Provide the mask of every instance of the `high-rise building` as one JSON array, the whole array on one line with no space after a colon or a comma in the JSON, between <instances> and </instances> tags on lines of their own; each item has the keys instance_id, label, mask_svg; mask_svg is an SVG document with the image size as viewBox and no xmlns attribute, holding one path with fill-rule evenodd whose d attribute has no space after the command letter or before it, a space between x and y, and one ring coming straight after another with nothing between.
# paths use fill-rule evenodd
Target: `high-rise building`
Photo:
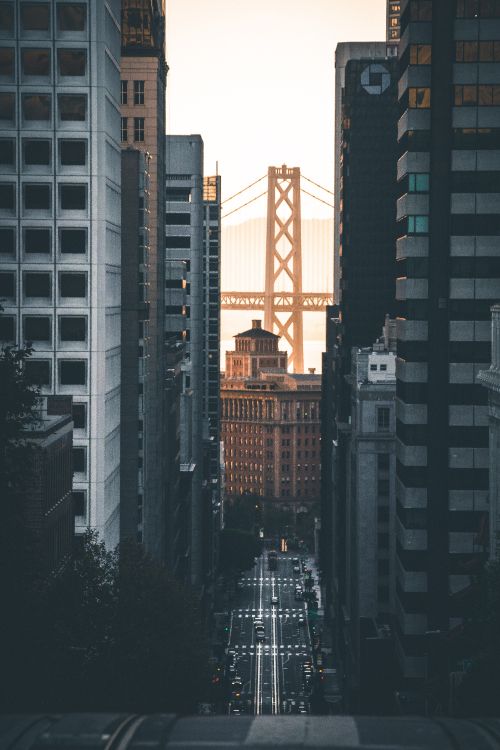
<instances>
[{"instance_id":1,"label":"high-rise building","mask_svg":"<svg viewBox=\"0 0 500 750\"><path fill-rule=\"evenodd\" d=\"M119 4L96 0L73 2L1 3L0 30L2 41L2 74L0 80L0 295L8 328L3 334L8 341L20 344L31 340L35 351L28 366L43 395L57 394L73 396L75 469L73 486L81 501L77 505L76 532L93 527L110 548L119 542L120 462L120 218L119 68L120 30Z\"/></svg>"},{"instance_id":2,"label":"high-rise building","mask_svg":"<svg viewBox=\"0 0 500 750\"><path fill-rule=\"evenodd\" d=\"M400 26L401 8L402 4L401 0L387 0L386 25L386 37L388 53L388 56L397 55L397 48L400 38Z\"/></svg>"},{"instance_id":3,"label":"high-rise building","mask_svg":"<svg viewBox=\"0 0 500 750\"><path fill-rule=\"evenodd\" d=\"M148 552L161 561L165 561L167 554L166 441L170 438L165 421L165 302L164 218L165 214L164 185L165 164L164 155L166 67L165 56L165 15L164 0L121 0L121 138L124 172L127 176L127 193L122 206L122 217L129 230L123 236L123 259L128 274L122 285L122 300L127 309L127 323L122 325L123 344L130 355L122 359L122 374L133 389L140 389L136 398L122 401L122 414L128 426L122 426L122 445L125 450L125 460L122 466L122 479L128 478L122 494L122 538L133 536L143 543ZM133 298L136 303L135 308L130 307ZM142 160L138 152L146 155Z\"/></svg>"},{"instance_id":4,"label":"high-rise building","mask_svg":"<svg viewBox=\"0 0 500 750\"><path fill-rule=\"evenodd\" d=\"M397 254L399 270L396 292L401 303L397 350L397 539L398 573L396 598L398 653L403 677L416 687L437 679L451 668L446 651L447 637L464 619L468 588L485 552L484 520L488 510L488 420L486 390L478 383L478 372L490 365L490 306L500 296L500 268L498 256L500 160L500 58L499 4L476 0L413 0L402 3L400 55L399 185ZM446 682L440 699L446 701Z\"/></svg>"}]
</instances>

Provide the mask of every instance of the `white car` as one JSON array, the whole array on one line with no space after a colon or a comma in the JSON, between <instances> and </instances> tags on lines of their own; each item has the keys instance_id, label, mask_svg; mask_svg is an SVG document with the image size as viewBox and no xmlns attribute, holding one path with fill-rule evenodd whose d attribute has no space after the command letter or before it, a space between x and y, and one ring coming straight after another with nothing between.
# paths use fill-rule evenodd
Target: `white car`
<instances>
[{"instance_id":1,"label":"white car","mask_svg":"<svg viewBox=\"0 0 500 750\"><path fill-rule=\"evenodd\" d=\"M274 605L278 605L279 601L279 600L277 595L273 595L271 598L271 604Z\"/></svg>"},{"instance_id":2,"label":"white car","mask_svg":"<svg viewBox=\"0 0 500 750\"><path fill-rule=\"evenodd\" d=\"M258 618L257 617L254 621L254 628L258 629L256 628L264 627L264 623L262 619Z\"/></svg>"},{"instance_id":3,"label":"white car","mask_svg":"<svg viewBox=\"0 0 500 750\"><path fill-rule=\"evenodd\" d=\"M265 631L263 626L260 626L256 628L255 633L257 641L261 641L265 640Z\"/></svg>"}]
</instances>

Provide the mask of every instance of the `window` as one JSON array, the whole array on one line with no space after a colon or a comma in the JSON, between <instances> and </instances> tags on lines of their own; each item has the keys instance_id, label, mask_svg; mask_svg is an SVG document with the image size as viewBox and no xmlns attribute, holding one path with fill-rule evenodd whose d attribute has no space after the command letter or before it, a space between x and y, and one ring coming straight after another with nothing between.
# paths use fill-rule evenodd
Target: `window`
<instances>
[{"instance_id":1,"label":"window","mask_svg":"<svg viewBox=\"0 0 500 750\"><path fill-rule=\"evenodd\" d=\"M59 360L59 381L61 385L86 385L86 360Z\"/></svg>"},{"instance_id":2,"label":"window","mask_svg":"<svg viewBox=\"0 0 500 750\"><path fill-rule=\"evenodd\" d=\"M122 79L121 84L121 105L126 105L128 102L128 81Z\"/></svg>"},{"instance_id":3,"label":"window","mask_svg":"<svg viewBox=\"0 0 500 750\"><path fill-rule=\"evenodd\" d=\"M15 208L15 185L10 183L0 183L0 210L4 210L13 211Z\"/></svg>"},{"instance_id":4,"label":"window","mask_svg":"<svg viewBox=\"0 0 500 750\"><path fill-rule=\"evenodd\" d=\"M0 47L0 77L13 78L14 74L14 47Z\"/></svg>"},{"instance_id":5,"label":"window","mask_svg":"<svg viewBox=\"0 0 500 750\"><path fill-rule=\"evenodd\" d=\"M455 106L500 106L500 85L456 85L454 88L454 102Z\"/></svg>"},{"instance_id":6,"label":"window","mask_svg":"<svg viewBox=\"0 0 500 750\"><path fill-rule=\"evenodd\" d=\"M67 94L58 96L59 116L61 121L83 121L86 119L87 99L85 95Z\"/></svg>"},{"instance_id":7,"label":"window","mask_svg":"<svg viewBox=\"0 0 500 750\"><path fill-rule=\"evenodd\" d=\"M1 92L0 95L0 120L12 121L14 120L15 102L15 93L5 93Z\"/></svg>"},{"instance_id":8,"label":"window","mask_svg":"<svg viewBox=\"0 0 500 750\"><path fill-rule=\"evenodd\" d=\"M381 364L380 367L380 371L387 371L387 364Z\"/></svg>"},{"instance_id":9,"label":"window","mask_svg":"<svg viewBox=\"0 0 500 750\"><path fill-rule=\"evenodd\" d=\"M49 210L51 206L51 200L50 185L42 184L24 184L24 208L27 210Z\"/></svg>"},{"instance_id":10,"label":"window","mask_svg":"<svg viewBox=\"0 0 500 750\"><path fill-rule=\"evenodd\" d=\"M28 31L49 31L49 3L39 3L21 2L21 25L23 30Z\"/></svg>"},{"instance_id":11,"label":"window","mask_svg":"<svg viewBox=\"0 0 500 750\"><path fill-rule=\"evenodd\" d=\"M410 173L408 176L408 192L418 192L429 193L429 174L427 173L416 174Z\"/></svg>"},{"instance_id":12,"label":"window","mask_svg":"<svg viewBox=\"0 0 500 750\"><path fill-rule=\"evenodd\" d=\"M15 162L15 141L12 139L0 139L0 165L5 166L14 166Z\"/></svg>"},{"instance_id":13,"label":"window","mask_svg":"<svg viewBox=\"0 0 500 750\"><path fill-rule=\"evenodd\" d=\"M65 49L58 49L58 68L60 76L84 76L86 73L86 50L82 49Z\"/></svg>"},{"instance_id":14,"label":"window","mask_svg":"<svg viewBox=\"0 0 500 750\"><path fill-rule=\"evenodd\" d=\"M378 367L377 364L370 364L370 371L377 371Z\"/></svg>"},{"instance_id":15,"label":"window","mask_svg":"<svg viewBox=\"0 0 500 750\"><path fill-rule=\"evenodd\" d=\"M0 341L5 342L14 342L15 338L15 318L12 316L7 316L2 314L0 317Z\"/></svg>"},{"instance_id":16,"label":"window","mask_svg":"<svg viewBox=\"0 0 500 750\"><path fill-rule=\"evenodd\" d=\"M84 517L86 514L86 495L85 491L76 490L72 492L72 499L73 503L74 515L80 517Z\"/></svg>"},{"instance_id":17,"label":"window","mask_svg":"<svg viewBox=\"0 0 500 750\"><path fill-rule=\"evenodd\" d=\"M49 254L51 251L51 233L50 228L26 228L24 232L24 252L28 254L34 253L37 254Z\"/></svg>"},{"instance_id":18,"label":"window","mask_svg":"<svg viewBox=\"0 0 500 750\"><path fill-rule=\"evenodd\" d=\"M377 469L380 471L388 471L390 467L390 454L386 453L378 453L377 456Z\"/></svg>"},{"instance_id":19,"label":"window","mask_svg":"<svg viewBox=\"0 0 500 750\"><path fill-rule=\"evenodd\" d=\"M428 233L428 216L408 216L407 234L424 234Z\"/></svg>"},{"instance_id":20,"label":"window","mask_svg":"<svg viewBox=\"0 0 500 750\"><path fill-rule=\"evenodd\" d=\"M70 165L73 166L84 166L86 163L86 141L82 140L59 140L59 153L61 165L66 166Z\"/></svg>"},{"instance_id":21,"label":"window","mask_svg":"<svg viewBox=\"0 0 500 750\"><path fill-rule=\"evenodd\" d=\"M190 188L170 188L166 187L165 193L166 201L175 202L190 202Z\"/></svg>"},{"instance_id":22,"label":"window","mask_svg":"<svg viewBox=\"0 0 500 750\"><path fill-rule=\"evenodd\" d=\"M51 96L48 94L27 94L22 97L23 118L27 121L49 121L51 118Z\"/></svg>"},{"instance_id":23,"label":"window","mask_svg":"<svg viewBox=\"0 0 500 750\"><path fill-rule=\"evenodd\" d=\"M80 3L58 3L57 8L57 14L58 30L63 32L66 31L85 31L86 13L86 8L84 4Z\"/></svg>"},{"instance_id":24,"label":"window","mask_svg":"<svg viewBox=\"0 0 500 750\"><path fill-rule=\"evenodd\" d=\"M15 298L15 276L14 272L0 272L0 300L6 298Z\"/></svg>"},{"instance_id":25,"label":"window","mask_svg":"<svg viewBox=\"0 0 500 750\"><path fill-rule=\"evenodd\" d=\"M86 296L86 273L66 272L61 272L59 277L60 291L60 297L69 297L78 298Z\"/></svg>"},{"instance_id":26,"label":"window","mask_svg":"<svg viewBox=\"0 0 500 750\"><path fill-rule=\"evenodd\" d=\"M27 379L34 385L43 386L50 386L51 379L50 376L50 362L46 360L35 359L31 358L25 362L25 371Z\"/></svg>"},{"instance_id":27,"label":"window","mask_svg":"<svg viewBox=\"0 0 500 750\"><path fill-rule=\"evenodd\" d=\"M390 411L389 407L377 407L377 427L378 431L385 431L389 430L390 426Z\"/></svg>"},{"instance_id":28,"label":"window","mask_svg":"<svg viewBox=\"0 0 500 750\"><path fill-rule=\"evenodd\" d=\"M86 429L86 403L72 403L72 413L74 428L77 429Z\"/></svg>"},{"instance_id":29,"label":"window","mask_svg":"<svg viewBox=\"0 0 500 750\"><path fill-rule=\"evenodd\" d=\"M432 60L432 48L430 44L412 44L410 47L410 64L415 65L427 65L431 64Z\"/></svg>"},{"instance_id":30,"label":"window","mask_svg":"<svg viewBox=\"0 0 500 750\"><path fill-rule=\"evenodd\" d=\"M190 236L167 236L165 239L165 248L190 248Z\"/></svg>"},{"instance_id":31,"label":"window","mask_svg":"<svg viewBox=\"0 0 500 750\"><path fill-rule=\"evenodd\" d=\"M410 6L410 21L432 21L432 0L412 0Z\"/></svg>"},{"instance_id":32,"label":"window","mask_svg":"<svg viewBox=\"0 0 500 750\"><path fill-rule=\"evenodd\" d=\"M378 544L378 548L388 550L389 548L389 534L385 532L379 532L377 535Z\"/></svg>"},{"instance_id":33,"label":"window","mask_svg":"<svg viewBox=\"0 0 500 750\"><path fill-rule=\"evenodd\" d=\"M128 120L126 117L122 117L121 120L121 141L125 143L128 139Z\"/></svg>"},{"instance_id":34,"label":"window","mask_svg":"<svg viewBox=\"0 0 500 750\"><path fill-rule=\"evenodd\" d=\"M28 76L45 77L50 76L50 50L47 48L33 48L23 48L21 54L22 70L23 76Z\"/></svg>"},{"instance_id":35,"label":"window","mask_svg":"<svg viewBox=\"0 0 500 750\"><path fill-rule=\"evenodd\" d=\"M73 473L86 473L86 451L85 447L73 447L72 453L73 459Z\"/></svg>"},{"instance_id":36,"label":"window","mask_svg":"<svg viewBox=\"0 0 500 750\"><path fill-rule=\"evenodd\" d=\"M24 293L25 297L44 298L50 298L51 294L51 278L50 273L40 272L26 272L24 275Z\"/></svg>"},{"instance_id":37,"label":"window","mask_svg":"<svg viewBox=\"0 0 500 750\"><path fill-rule=\"evenodd\" d=\"M13 6L12 2L0 2L0 31L3 32L12 33L14 29L14 17Z\"/></svg>"},{"instance_id":38,"label":"window","mask_svg":"<svg viewBox=\"0 0 500 750\"><path fill-rule=\"evenodd\" d=\"M51 327L51 321L49 317L44 317L39 316L35 317L24 317L24 340L33 342L36 341L50 342L52 338Z\"/></svg>"},{"instance_id":39,"label":"window","mask_svg":"<svg viewBox=\"0 0 500 750\"><path fill-rule=\"evenodd\" d=\"M165 220L165 225L189 225L191 216L187 211L182 213L166 213ZM217 266L215 270L218 270L218 266Z\"/></svg>"},{"instance_id":40,"label":"window","mask_svg":"<svg viewBox=\"0 0 500 750\"><path fill-rule=\"evenodd\" d=\"M389 479L378 479L377 490L378 495L385 498L389 496L390 489L389 486ZM380 520L384 520L381 517Z\"/></svg>"},{"instance_id":41,"label":"window","mask_svg":"<svg viewBox=\"0 0 500 750\"><path fill-rule=\"evenodd\" d=\"M135 80L134 83L134 105L144 105L144 80Z\"/></svg>"},{"instance_id":42,"label":"window","mask_svg":"<svg viewBox=\"0 0 500 750\"><path fill-rule=\"evenodd\" d=\"M24 164L35 166L42 165L50 165L51 158L50 149L50 140L35 139L33 140L24 140L23 144Z\"/></svg>"},{"instance_id":43,"label":"window","mask_svg":"<svg viewBox=\"0 0 500 750\"><path fill-rule=\"evenodd\" d=\"M144 142L144 118L134 118L134 142Z\"/></svg>"},{"instance_id":44,"label":"window","mask_svg":"<svg viewBox=\"0 0 500 750\"><path fill-rule=\"evenodd\" d=\"M87 322L85 317L69 316L71 317L61 317L59 320L60 341L86 341L87 327Z\"/></svg>"},{"instance_id":45,"label":"window","mask_svg":"<svg viewBox=\"0 0 500 750\"><path fill-rule=\"evenodd\" d=\"M0 252L4 254L15 254L15 227L6 227L0 226Z\"/></svg>"},{"instance_id":46,"label":"window","mask_svg":"<svg viewBox=\"0 0 500 750\"><path fill-rule=\"evenodd\" d=\"M60 230L60 253L83 254L86 252L86 229L74 229L66 228Z\"/></svg>"},{"instance_id":47,"label":"window","mask_svg":"<svg viewBox=\"0 0 500 750\"><path fill-rule=\"evenodd\" d=\"M500 7L497 0L457 0L457 18L500 18Z\"/></svg>"},{"instance_id":48,"label":"window","mask_svg":"<svg viewBox=\"0 0 500 750\"><path fill-rule=\"evenodd\" d=\"M412 87L408 89L409 105L408 103L409 108L422 108L426 109L430 108L431 102L431 89L426 87Z\"/></svg>"},{"instance_id":49,"label":"window","mask_svg":"<svg viewBox=\"0 0 500 750\"><path fill-rule=\"evenodd\" d=\"M87 186L85 185L63 184L65 185L60 185L60 208L63 210L85 210L87 201Z\"/></svg>"}]
</instances>

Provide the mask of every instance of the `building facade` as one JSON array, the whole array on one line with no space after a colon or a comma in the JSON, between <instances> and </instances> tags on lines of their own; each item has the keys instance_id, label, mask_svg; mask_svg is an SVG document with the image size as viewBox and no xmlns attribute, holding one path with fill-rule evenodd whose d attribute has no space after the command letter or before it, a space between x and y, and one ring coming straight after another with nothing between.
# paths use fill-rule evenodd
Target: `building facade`
<instances>
[{"instance_id":1,"label":"building facade","mask_svg":"<svg viewBox=\"0 0 500 750\"><path fill-rule=\"evenodd\" d=\"M401 13L401 0L387 0L386 25L386 39L388 46L388 55L392 56L393 54L397 55L397 46L399 42L401 25L400 19Z\"/></svg>"},{"instance_id":2,"label":"building facade","mask_svg":"<svg viewBox=\"0 0 500 750\"><path fill-rule=\"evenodd\" d=\"M43 395L57 394L73 396L75 462L74 487L82 501L77 506L76 532L94 527L110 549L119 542L120 462L120 115L119 111L120 3L85 0L78 2L3 3L0 18L2 69L0 80L0 291L6 319L5 340L22 345L31 340L35 352L28 365Z\"/></svg>"},{"instance_id":3,"label":"building facade","mask_svg":"<svg viewBox=\"0 0 500 750\"><path fill-rule=\"evenodd\" d=\"M321 377L312 373L305 375L289 375L284 368L274 367L258 369L254 375L244 376L237 374L241 369L252 371L253 362L279 359L287 354L278 350L278 337L260 327L260 321L253 321L253 328L236 336L236 350L226 354L226 374L221 384L221 411L222 437L224 445L226 493L228 497L251 493L272 501L277 501L296 510L303 505L319 500L321 463L319 406L321 386Z\"/></svg>"},{"instance_id":4,"label":"building facade","mask_svg":"<svg viewBox=\"0 0 500 750\"><path fill-rule=\"evenodd\" d=\"M482 530L488 510L488 432L487 393L478 381L478 373L490 364L490 306L500 296L499 235L500 61L496 53L500 32L498 3L408 0L402 3L401 24L398 140L400 146L397 256L399 269L396 293L401 305L398 323L397 398L397 569L396 599L398 655L403 679L416 687L450 670L443 660L448 634L463 622L465 595L486 551ZM438 649L433 634L442 639Z\"/></svg>"}]
</instances>

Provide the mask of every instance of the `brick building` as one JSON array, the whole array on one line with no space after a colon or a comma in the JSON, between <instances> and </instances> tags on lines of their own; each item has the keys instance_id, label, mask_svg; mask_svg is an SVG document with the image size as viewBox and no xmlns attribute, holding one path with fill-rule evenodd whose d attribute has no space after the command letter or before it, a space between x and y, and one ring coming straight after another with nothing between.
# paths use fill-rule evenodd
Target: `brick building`
<instances>
[{"instance_id":1,"label":"brick building","mask_svg":"<svg viewBox=\"0 0 500 750\"><path fill-rule=\"evenodd\" d=\"M226 495L230 497L250 492L270 500L280 501L296 510L303 502L310 503L318 499L320 490L320 429L319 406L322 379L313 372L306 374L288 374L286 370L287 354L278 348L279 337L261 328L260 321L254 321L252 329L236 336L236 351L226 353L226 375L221 384L221 421L225 458ZM274 366L264 366L271 360L278 363ZM244 377L240 372L253 373Z\"/></svg>"}]
</instances>

